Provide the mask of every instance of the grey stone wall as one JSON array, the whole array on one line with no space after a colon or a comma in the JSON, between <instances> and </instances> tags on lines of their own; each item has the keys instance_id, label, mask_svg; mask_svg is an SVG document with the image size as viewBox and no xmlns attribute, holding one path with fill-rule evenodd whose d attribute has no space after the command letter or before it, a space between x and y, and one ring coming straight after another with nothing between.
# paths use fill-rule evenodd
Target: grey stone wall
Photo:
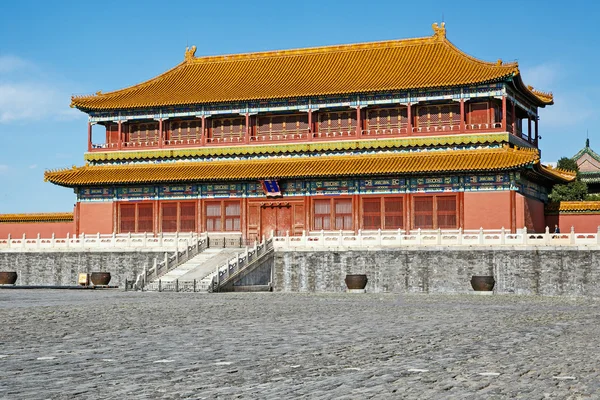
<instances>
[{"instance_id":1,"label":"grey stone wall","mask_svg":"<svg viewBox=\"0 0 600 400\"><path fill-rule=\"evenodd\" d=\"M99 271L111 273L111 280L109 284L124 287L125 279L135 279L143 270L144 266L151 267L155 258L159 260L164 259L164 252L88 252L62 251L60 252L0 252L0 271L17 271L19 275L18 285L77 285L78 274Z\"/></svg>"},{"instance_id":2,"label":"grey stone wall","mask_svg":"<svg viewBox=\"0 0 600 400\"><path fill-rule=\"evenodd\" d=\"M274 291L291 291L340 292L346 289L344 279L346 274L367 274L369 281L366 288L368 292L406 292L467 293L472 292L470 281L472 275L493 275L496 280L495 293L554 295L600 296L600 250L581 248L557 248L553 247L485 249L457 247L436 247L430 248L389 250L385 249L374 250L320 251L279 251L275 253Z\"/></svg>"}]
</instances>

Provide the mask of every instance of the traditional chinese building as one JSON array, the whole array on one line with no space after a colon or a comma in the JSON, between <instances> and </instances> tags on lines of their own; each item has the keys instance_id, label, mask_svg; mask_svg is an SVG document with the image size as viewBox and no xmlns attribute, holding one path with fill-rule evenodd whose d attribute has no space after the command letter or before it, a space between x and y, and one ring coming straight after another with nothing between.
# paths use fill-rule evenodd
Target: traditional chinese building
<instances>
[{"instance_id":1,"label":"traditional chinese building","mask_svg":"<svg viewBox=\"0 0 600 400\"><path fill-rule=\"evenodd\" d=\"M589 139L586 139L585 147L571 158L577 162L580 174L580 180L588 185L588 193L593 194L600 193L600 156L590 148L590 143Z\"/></svg>"},{"instance_id":2,"label":"traditional chinese building","mask_svg":"<svg viewBox=\"0 0 600 400\"><path fill-rule=\"evenodd\" d=\"M572 175L540 165L538 108L553 104L552 95L534 90L523 82L517 63L484 62L466 54L448 41L444 25L434 24L431 37L346 45L218 56L195 57L195 46L185 51L185 61L149 81L117 91L72 98L72 105L89 115L86 165L44 173L47 181L74 189L77 196L74 218L76 233L207 231L212 234L232 233L252 239L269 233L296 235L324 230L355 232L359 230L470 229L545 229L544 208L551 185L572 180Z\"/></svg>"}]
</instances>

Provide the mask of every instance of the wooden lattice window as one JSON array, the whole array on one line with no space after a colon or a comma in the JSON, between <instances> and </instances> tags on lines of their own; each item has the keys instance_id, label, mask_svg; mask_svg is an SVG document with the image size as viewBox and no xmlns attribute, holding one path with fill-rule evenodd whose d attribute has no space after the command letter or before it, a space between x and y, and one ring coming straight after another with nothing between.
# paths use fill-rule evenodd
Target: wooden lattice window
<instances>
[{"instance_id":1,"label":"wooden lattice window","mask_svg":"<svg viewBox=\"0 0 600 400\"><path fill-rule=\"evenodd\" d=\"M354 131L356 128L356 111L338 111L340 112L318 113L319 123L319 131L323 133L335 132L339 133L340 132Z\"/></svg>"},{"instance_id":2,"label":"wooden lattice window","mask_svg":"<svg viewBox=\"0 0 600 400\"><path fill-rule=\"evenodd\" d=\"M386 130L406 128L408 124L407 111L407 107L395 108L369 109L367 112L367 130Z\"/></svg>"},{"instance_id":3,"label":"wooden lattice window","mask_svg":"<svg viewBox=\"0 0 600 400\"><path fill-rule=\"evenodd\" d=\"M363 201L363 229L381 229L381 198L364 198Z\"/></svg>"},{"instance_id":4,"label":"wooden lattice window","mask_svg":"<svg viewBox=\"0 0 600 400\"><path fill-rule=\"evenodd\" d=\"M437 226L441 229L453 229L457 227L457 200L455 195L451 195L449 196L436 196L437 210Z\"/></svg>"},{"instance_id":5,"label":"wooden lattice window","mask_svg":"<svg viewBox=\"0 0 600 400\"><path fill-rule=\"evenodd\" d=\"M307 132L309 128L308 125L308 115L304 113L302 114L271 116L261 116L258 118L257 129L257 133L260 135L295 134L299 134Z\"/></svg>"},{"instance_id":6,"label":"wooden lattice window","mask_svg":"<svg viewBox=\"0 0 600 400\"><path fill-rule=\"evenodd\" d=\"M177 212L178 210L177 203L163 203L161 209L161 222L162 232L177 232Z\"/></svg>"},{"instance_id":7,"label":"wooden lattice window","mask_svg":"<svg viewBox=\"0 0 600 400\"><path fill-rule=\"evenodd\" d=\"M137 232L153 232L153 208L154 210L153 204L137 204Z\"/></svg>"},{"instance_id":8,"label":"wooden lattice window","mask_svg":"<svg viewBox=\"0 0 600 400\"><path fill-rule=\"evenodd\" d=\"M175 121L170 124L170 140L199 140L201 137L202 126L202 122L198 120L194 120L190 121Z\"/></svg>"},{"instance_id":9,"label":"wooden lattice window","mask_svg":"<svg viewBox=\"0 0 600 400\"><path fill-rule=\"evenodd\" d=\"M224 203L225 205L225 231L240 231L241 229L240 219L241 215L241 207L239 201L228 201Z\"/></svg>"},{"instance_id":10,"label":"wooden lattice window","mask_svg":"<svg viewBox=\"0 0 600 400\"><path fill-rule=\"evenodd\" d=\"M328 230L332 228L330 224L331 220L331 202L328 198L327 200L314 200L314 223L313 225L315 230Z\"/></svg>"},{"instance_id":11,"label":"wooden lattice window","mask_svg":"<svg viewBox=\"0 0 600 400\"><path fill-rule=\"evenodd\" d=\"M135 222L136 208L136 204L119 204L119 213L120 219L119 232L122 233L130 233L128 232L135 233L136 231Z\"/></svg>"},{"instance_id":12,"label":"wooden lattice window","mask_svg":"<svg viewBox=\"0 0 600 400\"><path fill-rule=\"evenodd\" d=\"M237 117L235 118L226 118L212 119L211 122L212 127L211 132L211 137L216 140L230 140L235 138L240 139L244 136L246 132L245 121L245 117Z\"/></svg>"},{"instance_id":13,"label":"wooden lattice window","mask_svg":"<svg viewBox=\"0 0 600 400\"><path fill-rule=\"evenodd\" d=\"M456 126L460 125L460 106L457 104L452 104L448 105L441 105L421 106L417 107L417 127L436 127L452 125Z\"/></svg>"},{"instance_id":14,"label":"wooden lattice window","mask_svg":"<svg viewBox=\"0 0 600 400\"><path fill-rule=\"evenodd\" d=\"M207 202L205 206L206 224L206 231L222 231L221 224L221 202Z\"/></svg>"},{"instance_id":15,"label":"wooden lattice window","mask_svg":"<svg viewBox=\"0 0 600 400\"><path fill-rule=\"evenodd\" d=\"M433 196L419 196L414 198L414 227L424 229L434 229L433 212Z\"/></svg>"},{"instance_id":16,"label":"wooden lattice window","mask_svg":"<svg viewBox=\"0 0 600 400\"><path fill-rule=\"evenodd\" d=\"M129 125L129 142L157 142L159 139L158 122L150 122L146 123L142 123L134 124Z\"/></svg>"},{"instance_id":17,"label":"wooden lattice window","mask_svg":"<svg viewBox=\"0 0 600 400\"><path fill-rule=\"evenodd\" d=\"M478 103L470 103L469 106L469 119L468 117L469 124L489 124L489 106L487 102L480 102Z\"/></svg>"},{"instance_id":18,"label":"wooden lattice window","mask_svg":"<svg viewBox=\"0 0 600 400\"><path fill-rule=\"evenodd\" d=\"M206 203L205 207L206 213L206 221L207 231L211 231L215 232L222 231L241 231L241 205L240 201L211 201Z\"/></svg>"},{"instance_id":19,"label":"wooden lattice window","mask_svg":"<svg viewBox=\"0 0 600 400\"><path fill-rule=\"evenodd\" d=\"M180 206L179 231L184 232L192 232L196 231L196 203L190 202L183 202L179 204Z\"/></svg>"},{"instance_id":20,"label":"wooden lattice window","mask_svg":"<svg viewBox=\"0 0 600 400\"><path fill-rule=\"evenodd\" d=\"M334 206L335 230L352 230L352 203L351 199L334 199Z\"/></svg>"},{"instance_id":21,"label":"wooden lattice window","mask_svg":"<svg viewBox=\"0 0 600 400\"><path fill-rule=\"evenodd\" d=\"M399 197L385 197L384 200L384 229L403 229L403 198Z\"/></svg>"}]
</instances>

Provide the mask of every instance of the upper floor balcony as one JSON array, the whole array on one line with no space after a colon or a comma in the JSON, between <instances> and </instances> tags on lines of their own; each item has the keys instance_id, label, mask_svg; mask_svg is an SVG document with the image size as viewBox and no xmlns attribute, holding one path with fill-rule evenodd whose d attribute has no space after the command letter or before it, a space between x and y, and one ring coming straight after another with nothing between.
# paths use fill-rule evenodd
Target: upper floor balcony
<instances>
[{"instance_id":1,"label":"upper floor balcony","mask_svg":"<svg viewBox=\"0 0 600 400\"><path fill-rule=\"evenodd\" d=\"M310 110L302 113L212 116L170 119L124 121L102 124L105 132L99 132L98 125L88 125L88 152L139 150L144 149L250 145L282 143L368 139L419 136L433 136L478 133L508 132L536 146L538 139L537 129L538 120L511 104L507 104L506 97L502 100L491 98L486 100L451 102L447 103L407 105L380 107Z\"/></svg>"}]
</instances>

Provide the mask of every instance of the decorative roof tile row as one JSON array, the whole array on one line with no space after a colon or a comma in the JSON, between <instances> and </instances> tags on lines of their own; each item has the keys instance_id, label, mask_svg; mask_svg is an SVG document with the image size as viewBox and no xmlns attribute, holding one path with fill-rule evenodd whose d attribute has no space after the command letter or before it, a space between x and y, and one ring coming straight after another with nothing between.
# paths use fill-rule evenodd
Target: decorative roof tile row
<instances>
[{"instance_id":1,"label":"decorative roof tile row","mask_svg":"<svg viewBox=\"0 0 600 400\"><path fill-rule=\"evenodd\" d=\"M600 213L600 201L564 201L556 203L551 203L546 206L546 212L555 214L558 213Z\"/></svg>"},{"instance_id":2,"label":"decorative roof tile row","mask_svg":"<svg viewBox=\"0 0 600 400\"><path fill-rule=\"evenodd\" d=\"M220 56L194 57L195 47L186 52L185 61L166 72L146 82L116 91L88 96L73 97L71 105L85 111L98 110L141 108L304 97L328 95L341 95L389 91L472 85L500 81L520 76L517 63L485 62L471 57L461 51L445 38L445 28L434 25L434 35L430 37L357 44ZM552 103L552 96L546 93L534 92L523 85L523 90L541 105Z\"/></svg>"},{"instance_id":3,"label":"decorative roof tile row","mask_svg":"<svg viewBox=\"0 0 600 400\"><path fill-rule=\"evenodd\" d=\"M494 149L434 151L409 153L387 153L335 156L324 155L294 158L286 157L240 161L209 161L191 162L149 163L134 165L86 166L62 170L45 172L45 180L63 186L71 187L97 185L216 181L247 180L356 176L380 176L394 174L417 174L459 172L493 171L508 170L540 163L538 150L528 149L516 149L504 147Z\"/></svg>"},{"instance_id":4,"label":"decorative roof tile row","mask_svg":"<svg viewBox=\"0 0 600 400\"><path fill-rule=\"evenodd\" d=\"M60 212L58 213L38 213L16 214L0 214L0 223L21 223L44 222L69 222L73 221L73 212Z\"/></svg>"}]
</instances>

